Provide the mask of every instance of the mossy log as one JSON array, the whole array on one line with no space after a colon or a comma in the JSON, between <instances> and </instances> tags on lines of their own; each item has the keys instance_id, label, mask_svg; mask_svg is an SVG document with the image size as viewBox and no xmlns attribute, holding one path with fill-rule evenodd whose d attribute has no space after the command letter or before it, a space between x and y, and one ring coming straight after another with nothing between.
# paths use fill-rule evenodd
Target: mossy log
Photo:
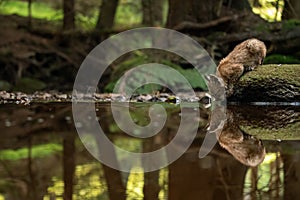
<instances>
[{"instance_id":1,"label":"mossy log","mask_svg":"<svg viewBox=\"0 0 300 200\"><path fill-rule=\"evenodd\" d=\"M267 106L253 105L242 105L244 106L236 105L229 105L228 109L234 113L234 120L245 133L252 135L264 140L300 140L300 106L282 105L278 106L271 105Z\"/></svg>"},{"instance_id":2,"label":"mossy log","mask_svg":"<svg viewBox=\"0 0 300 200\"><path fill-rule=\"evenodd\" d=\"M247 73L243 76L241 78L235 87L235 92L233 96L228 101L251 102L300 102L300 65L279 65L265 65L257 67L255 70Z\"/></svg>"}]
</instances>

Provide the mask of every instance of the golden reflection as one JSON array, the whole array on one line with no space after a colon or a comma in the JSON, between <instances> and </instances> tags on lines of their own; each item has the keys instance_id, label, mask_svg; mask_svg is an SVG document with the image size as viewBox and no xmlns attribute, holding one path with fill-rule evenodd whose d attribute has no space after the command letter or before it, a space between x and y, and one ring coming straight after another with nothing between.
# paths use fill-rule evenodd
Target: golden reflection
<instances>
[{"instance_id":1,"label":"golden reflection","mask_svg":"<svg viewBox=\"0 0 300 200\"><path fill-rule=\"evenodd\" d=\"M90 199L97 199L101 197L101 199L108 199L107 194L107 188L105 180L103 176L103 171L100 163L96 162L94 163L90 163L76 166L75 175L75 187L73 193L73 200ZM63 200L64 187L64 183L61 177L53 177L52 182L53 180L53 185L48 188L48 195L44 196L44 200L49 200L54 197L57 200Z\"/></svg>"},{"instance_id":2,"label":"golden reflection","mask_svg":"<svg viewBox=\"0 0 300 200\"><path fill-rule=\"evenodd\" d=\"M159 199L164 200L162 199L167 199L168 189L168 174L169 172L167 168L164 168L159 171L159 184L160 188L159 195L158 194Z\"/></svg>"},{"instance_id":3,"label":"golden reflection","mask_svg":"<svg viewBox=\"0 0 300 200\"><path fill-rule=\"evenodd\" d=\"M126 196L127 194L126 200L147 199L152 198L151 194L147 193L146 191L147 191L146 187L150 187L151 189L155 189L154 185L152 185L156 183L155 176L151 176L155 174L157 172L158 172L158 184L157 186L159 190L158 194L159 195L154 198L156 199L157 198L163 200L163 199L167 199L168 189L168 169L166 168L161 169L158 171L154 172L152 172L148 173L149 176L147 177L146 173L144 173L142 168L133 168L129 175L128 176L126 187ZM145 180L148 177L151 183L150 184Z\"/></svg>"},{"instance_id":4,"label":"golden reflection","mask_svg":"<svg viewBox=\"0 0 300 200\"><path fill-rule=\"evenodd\" d=\"M144 197L143 189L144 185L144 180L143 182L144 177L143 170L140 168L135 168L131 171L135 171L129 174L127 183L126 192L127 197L126 199L128 200L143 199ZM134 172L139 172L137 173Z\"/></svg>"},{"instance_id":5,"label":"golden reflection","mask_svg":"<svg viewBox=\"0 0 300 200\"><path fill-rule=\"evenodd\" d=\"M275 199L281 199L283 196L284 186L283 188L284 176L283 164L281 156L279 152L274 153L267 153L265 159L259 166L248 169L246 174L244 186L244 194L245 198L249 197L249 199L255 199L255 197L260 196L263 200L264 198Z\"/></svg>"}]
</instances>

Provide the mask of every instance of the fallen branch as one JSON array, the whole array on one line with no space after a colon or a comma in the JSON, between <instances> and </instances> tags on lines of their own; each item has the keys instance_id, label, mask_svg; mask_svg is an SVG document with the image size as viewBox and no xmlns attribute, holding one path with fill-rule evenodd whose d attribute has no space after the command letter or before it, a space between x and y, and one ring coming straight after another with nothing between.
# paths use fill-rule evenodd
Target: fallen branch
<instances>
[{"instance_id":1,"label":"fallen branch","mask_svg":"<svg viewBox=\"0 0 300 200\"><path fill-rule=\"evenodd\" d=\"M263 41L267 44L268 48L268 53L294 53L299 50L300 36L300 26L299 26L287 31L282 31L275 33L269 32L271 33L261 32L255 32L255 31L239 33L232 33L227 35L223 35L216 38L215 42L221 46L222 46L230 44L238 43L247 39L252 38L257 38Z\"/></svg>"},{"instance_id":2,"label":"fallen branch","mask_svg":"<svg viewBox=\"0 0 300 200\"><path fill-rule=\"evenodd\" d=\"M205 29L217 26L224 23L232 21L237 19L242 16L234 15L232 16L227 16L213 20L209 22L205 23L197 23L186 21L183 22L173 27L172 29L179 31L181 31L185 29Z\"/></svg>"}]
</instances>

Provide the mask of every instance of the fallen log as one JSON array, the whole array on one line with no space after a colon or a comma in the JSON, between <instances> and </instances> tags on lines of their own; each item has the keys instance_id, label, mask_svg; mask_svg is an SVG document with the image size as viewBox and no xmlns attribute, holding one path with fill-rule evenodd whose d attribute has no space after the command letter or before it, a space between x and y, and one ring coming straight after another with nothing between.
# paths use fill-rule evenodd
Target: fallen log
<instances>
[{"instance_id":1,"label":"fallen log","mask_svg":"<svg viewBox=\"0 0 300 200\"><path fill-rule=\"evenodd\" d=\"M243 76L238 83L235 88L235 93L228 100L237 102L300 102L300 65L280 65L266 65L260 66L255 70L248 73Z\"/></svg>"}]
</instances>

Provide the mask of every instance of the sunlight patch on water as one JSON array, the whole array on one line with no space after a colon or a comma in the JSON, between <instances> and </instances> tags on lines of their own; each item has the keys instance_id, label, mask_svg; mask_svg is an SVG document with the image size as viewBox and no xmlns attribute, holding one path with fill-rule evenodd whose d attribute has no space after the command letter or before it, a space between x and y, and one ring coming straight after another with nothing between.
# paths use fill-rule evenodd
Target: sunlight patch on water
<instances>
[{"instance_id":1,"label":"sunlight patch on water","mask_svg":"<svg viewBox=\"0 0 300 200\"><path fill-rule=\"evenodd\" d=\"M143 199L144 195L143 191L144 183L144 178L143 169L138 167L134 167L128 178L127 186L126 190L127 194L127 200L130 200Z\"/></svg>"},{"instance_id":2,"label":"sunlight patch on water","mask_svg":"<svg viewBox=\"0 0 300 200\"><path fill-rule=\"evenodd\" d=\"M283 188L279 186L282 184L284 180L283 163L281 158L280 153L267 153L263 163L258 166L259 167L249 168L247 171L244 184L244 193L245 199L250 198L253 192L257 194L263 198L266 194L268 196L277 195L283 198ZM254 191L254 187L253 189L254 184L257 187Z\"/></svg>"}]
</instances>

